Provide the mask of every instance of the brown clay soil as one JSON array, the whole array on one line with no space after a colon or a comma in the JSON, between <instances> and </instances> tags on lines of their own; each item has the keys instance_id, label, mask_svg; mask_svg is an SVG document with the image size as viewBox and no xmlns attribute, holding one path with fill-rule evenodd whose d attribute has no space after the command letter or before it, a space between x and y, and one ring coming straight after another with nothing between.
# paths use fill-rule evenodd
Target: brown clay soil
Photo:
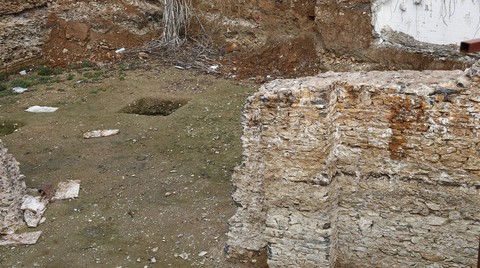
<instances>
[{"instance_id":1,"label":"brown clay soil","mask_svg":"<svg viewBox=\"0 0 480 268\"><path fill-rule=\"evenodd\" d=\"M110 67L95 67L63 69L54 75L42 76L34 70L25 76L13 75L0 82L8 88L0 93L0 121L18 123L19 128L12 133L4 132L1 138L20 164L21 172L26 175L27 187L39 188L73 179L81 181L80 198L67 201L55 201L49 205L45 215L46 221L36 229L44 232L36 245L0 248L0 267L238 267L225 261L223 253L228 228L227 221L233 214L235 209L231 199L232 187L230 181L233 168L241 162L241 103L258 87L248 83L222 79L190 70L179 70L146 62L124 63ZM156 99L160 103L179 103L184 105L169 115L143 115L121 112L130 105L137 104L141 98L147 112ZM120 129L119 135L93 139L82 139L83 132L96 129ZM24 112L31 105L55 106L59 108L56 112L39 114ZM13 82L28 81L32 84L27 92L20 94L9 94Z\"/></svg>"}]
</instances>

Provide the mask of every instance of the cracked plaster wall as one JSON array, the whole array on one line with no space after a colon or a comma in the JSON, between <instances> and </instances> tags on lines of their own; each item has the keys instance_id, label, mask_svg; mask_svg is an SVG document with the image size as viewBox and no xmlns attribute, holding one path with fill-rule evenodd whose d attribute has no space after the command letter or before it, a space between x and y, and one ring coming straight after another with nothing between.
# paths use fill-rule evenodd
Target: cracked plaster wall
<instances>
[{"instance_id":1,"label":"cracked plaster wall","mask_svg":"<svg viewBox=\"0 0 480 268\"><path fill-rule=\"evenodd\" d=\"M466 1L450 0L376 0L372 4L373 18L373 23L376 34L382 39L385 31L394 31L406 34L421 42L441 45L458 44L462 41L480 37L480 1L476 0Z\"/></svg>"},{"instance_id":2,"label":"cracked plaster wall","mask_svg":"<svg viewBox=\"0 0 480 268\"><path fill-rule=\"evenodd\" d=\"M329 73L293 80L277 80L263 86L260 91L248 99L243 120L244 161L236 170L232 180L236 188L233 198L239 208L231 219L227 255L232 260L250 261L258 254L267 254L269 267L404 267L415 265L426 267L474 267L476 263L480 218L480 91L477 83L472 83L464 77L460 71L395 72L345 73Z\"/></svg>"}]
</instances>

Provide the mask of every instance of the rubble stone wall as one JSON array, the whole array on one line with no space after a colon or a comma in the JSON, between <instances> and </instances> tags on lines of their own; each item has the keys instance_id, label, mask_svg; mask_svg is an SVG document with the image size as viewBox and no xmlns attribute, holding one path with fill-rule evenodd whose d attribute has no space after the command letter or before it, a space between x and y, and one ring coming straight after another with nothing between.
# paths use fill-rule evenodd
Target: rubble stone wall
<instances>
[{"instance_id":1,"label":"rubble stone wall","mask_svg":"<svg viewBox=\"0 0 480 268\"><path fill-rule=\"evenodd\" d=\"M273 267L403 267L414 265L425 267L475 267L480 229L480 91L478 83L468 80L460 71L396 72L344 73L330 73L294 80L277 80L263 86L258 93L248 99L243 120L244 161L237 169L233 178L236 191L233 197L238 206L237 212L230 220L228 255L231 259L250 260L255 253L262 252L268 255L268 266Z\"/></svg>"},{"instance_id":2,"label":"rubble stone wall","mask_svg":"<svg viewBox=\"0 0 480 268\"><path fill-rule=\"evenodd\" d=\"M38 59L42 54L44 40L48 34L44 21L46 20L48 9L46 0L31 0L29 1L4 1L0 2L0 48L0 71L8 67L13 68L23 62L31 60Z\"/></svg>"},{"instance_id":3,"label":"rubble stone wall","mask_svg":"<svg viewBox=\"0 0 480 268\"><path fill-rule=\"evenodd\" d=\"M1 140L0 141L0 235L13 234L19 226L24 225L23 220L23 212L20 208L26 193L26 187L23 175L21 175L17 161L8 153Z\"/></svg>"}]
</instances>

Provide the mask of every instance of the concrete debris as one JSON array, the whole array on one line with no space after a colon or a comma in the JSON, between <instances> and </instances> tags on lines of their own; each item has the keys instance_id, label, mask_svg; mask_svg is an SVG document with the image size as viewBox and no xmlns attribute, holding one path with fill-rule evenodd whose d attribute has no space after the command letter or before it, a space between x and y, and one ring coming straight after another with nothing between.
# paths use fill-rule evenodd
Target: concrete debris
<instances>
[{"instance_id":1,"label":"concrete debris","mask_svg":"<svg viewBox=\"0 0 480 268\"><path fill-rule=\"evenodd\" d=\"M37 231L35 232L31 232L19 234L12 234L1 236L0 237L0 246L6 246L27 245L31 245L36 244L42 233L42 231Z\"/></svg>"},{"instance_id":2,"label":"concrete debris","mask_svg":"<svg viewBox=\"0 0 480 268\"><path fill-rule=\"evenodd\" d=\"M119 129L108 129L106 130L96 130L87 132L83 134L83 138L88 139L93 138L106 137L118 134L119 133Z\"/></svg>"},{"instance_id":3,"label":"concrete debris","mask_svg":"<svg viewBox=\"0 0 480 268\"><path fill-rule=\"evenodd\" d=\"M57 200L70 199L75 198L79 196L80 186L80 180L69 180L71 181L64 182L60 182L56 191L53 197L52 196L52 200Z\"/></svg>"},{"instance_id":4,"label":"concrete debris","mask_svg":"<svg viewBox=\"0 0 480 268\"><path fill-rule=\"evenodd\" d=\"M47 205L48 204L48 200L40 196L32 197L34 196L27 195L25 198L24 202L22 203L21 208L24 212L24 220L28 227L37 227L41 221Z\"/></svg>"}]
</instances>

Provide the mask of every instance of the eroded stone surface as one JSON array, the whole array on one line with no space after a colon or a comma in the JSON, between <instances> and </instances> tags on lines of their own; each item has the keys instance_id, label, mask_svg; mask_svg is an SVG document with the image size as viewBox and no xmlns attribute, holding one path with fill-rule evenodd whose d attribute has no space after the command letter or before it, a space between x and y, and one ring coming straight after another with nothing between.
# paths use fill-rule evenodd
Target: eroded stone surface
<instances>
[{"instance_id":1,"label":"eroded stone surface","mask_svg":"<svg viewBox=\"0 0 480 268\"><path fill-rule=\"evenodd\" d=\"M7 234L13 234L19 226L23 225L23 211L20 209L26 192L26 187L23 175L21 175L17 161L8 153L1 140L0 141L0 236Z\"/></svg>"},{"instance_id":2,"label":"eroded stone surface","mask_svg":"<svg viewBox=\"0 0 480 268\"><path fill-rule=\"evenodd\" d=\"M7 0L9 1L4 1L0 2L0 14L13 14L22 12L26 10L32 9L37 7L44 6L47 4L47 0Z\"/></svg>"},{"instance_id":3,"label":"eroded stone surface","mask_svg":"<svg viewBox=\"0 0 480 268\"><path fill-rule=\"evenodd\" d=\"M90 0L86 1L56 0L52 1L38 0L20 1L14 0L0 3L0 61L0 71L15 69L28 63L41 60L50 65L65 66L77 64L83 60L90 60L98 63L118 59L115 50L122 47L129 48L140 46L149 41L160 34L161 12L161 6L147 1L138 0L116 1L104 1Z\"/></svg>"},{"instance_id":4,"label":"eroded stone surface","mask_svg":"<svg viewBox=\"0 0 480 268\"><path fill-rule=\"evenodd\" d=\"M460 71L394 72L346 73L330 73L294 80L277 80L263 86L258 93L248 99L243 120L244 162L236 169L233 179L236 189L233 198L239 207L230 221L228 256L235 259L250 259L253 253L263 251L267 254L269 267L321 267L354 265L354 267L397 267L439 265L443 267L473 267L476 262L476 250L480 228L480 120L479 85L465 77Z\"/></svg>"}]
</instances>

